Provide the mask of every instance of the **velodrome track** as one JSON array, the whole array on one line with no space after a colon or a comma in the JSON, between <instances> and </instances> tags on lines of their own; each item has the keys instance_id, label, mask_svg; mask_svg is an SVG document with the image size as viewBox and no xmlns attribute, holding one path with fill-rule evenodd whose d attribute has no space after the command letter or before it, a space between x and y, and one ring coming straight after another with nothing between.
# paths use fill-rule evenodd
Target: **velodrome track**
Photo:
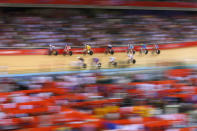
<instances>
[{"instance_id":1,"label":"velodrome track","mask_svg":"<svg viewBox=\"0 0 197 131\"><path fill-rule=\"evenodd\" d=\"M90 65L92 58L95 57L99 58L102 64L102 68L109 68L108 64L110 56L111 57L112 57L111 55L99 54L95 54L92 56L86 55L86 56L75 54L72 56L64 56L60 55L56 56L40 55L30 55L20 56L22 55L14 56L15 55L9 56L0 56L0 72L7 72L10 74L20 74L24 73L41 72L49 72L62 71L66 71L73 70L71 66L70 66L73 61L77 61L77 57L79 56L84 58L86 63L87 63L87 69L91 69L92 68ZM131 65L127 67L139 67L152 66L156 66L156 63L167 62L185 62L189 64L196 64L197 62L197 47L191 47L187 48L183 48L166 50L161 50L161 54L159 55L155 55L153 56L149 51L148 55L139 56L139 52L136 52L135 57L136 61L137 61L135 65L131 64ZM120 62L121 61L125 61L129 58L128 57L126 53L115 53L113 56L114 57Z\"/></svg>"}]
</instances>

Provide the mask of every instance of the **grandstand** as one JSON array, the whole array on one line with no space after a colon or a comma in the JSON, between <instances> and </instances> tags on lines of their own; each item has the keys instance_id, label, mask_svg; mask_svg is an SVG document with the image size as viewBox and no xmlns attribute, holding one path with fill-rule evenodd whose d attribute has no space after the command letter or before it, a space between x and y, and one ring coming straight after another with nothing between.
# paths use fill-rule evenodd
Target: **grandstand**
<instances>
[{"instance_id":1,"label":"grandstand","mask_svg":"<svg viewBox=\"0 0 197 131\"><path fill-rule=\"evenodd\" d=\"M196 97L196 68L191 69L187 69L187 67L181 67L184 69L165 69L161 71L160 69L155 70L122 73L117 74L94 73L82 74L60 75L38 76L2 78L1 83L2 90L1 97L1 117L2 121L1 126L1 130L16 129L20 131L27 129L31 131L44 130L50 131L64 129L76 130L91 129L98 130L103 129L113 129L117 128L124 129L128 129L138 131L142 129L148 129L152 131L161 130L165 130L169 128L174 129L181 127L181 130L195 129L195 112L192 112L196 107L194 103L196 103L195 95ZM163 114L162 112L166 112L168 114ZM191 103L186 106L187 102ZM5 122L9 120L9 123Z\"/></svg>"},{"instance_id":2,"label":"grandstand","mask_svg":"<svg viewBox=\"0 0 197 131\"><path fill-rule=\"evenodd\" d=\"M95 46L103 46L109 43L116 45L126 45L130 42L136 44L165 43L174 43L186 41L196 41L197 22L195 21L196 17L196 12L164 11L153 11L131 10L112 10L90 9L35 9L23 8L19 10L18 8L3 8L0 10L1 14L1 18L0 22L2 28L0 29L1 39L0 47L47 47L50 43L61 47L65 45L66 43L73 46L82 46L85 42L89 42Z\"/></svg>"}]
</instances>

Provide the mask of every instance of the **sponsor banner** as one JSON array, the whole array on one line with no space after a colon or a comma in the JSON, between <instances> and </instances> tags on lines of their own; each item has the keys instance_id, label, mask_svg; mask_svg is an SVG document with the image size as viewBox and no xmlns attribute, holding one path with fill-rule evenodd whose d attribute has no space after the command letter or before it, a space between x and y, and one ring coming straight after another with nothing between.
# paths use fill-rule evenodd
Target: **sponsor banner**
<instances>
[{"instance_id":1,"label":"sponsor banner","mask_svg":"<svg viewBox=\"0 0 197 131\"><path fill-rule=\"evenodd\" d=\"M131 6L146 7L169 7L173 8L171 7L180 8L197 8L197 3L191 2L165 2L149 1L132 1L130 2L126 2L122 5L125 6Z\"/></svg>"},{"instance_id":2,"label":"sponsor banner","mask_svg":"<svg viewBox=\"0 0 197 131\"><path fill-rule=\"evenodd\" d=\"M167 44L159 45L159 48L162 49L173 49L177 48L188 47L197 46L197 42L187 42L183 43L179 43L171 44Z\"/></svg>"},{"instance_id":3,"label":"sponsor banner","mask_svg":"<svg viewBox=\"0 0 197 131\"><path fill-rule=\"evenodd\" d=\"M197 8L197 3L193 2L167 2L149 1L136 1L118 0L0 0L0 4L8 3L11 4L44 4L48 4L55 5L53 4L71 5L87 5L92 6L90 5L102 6L125 6L150 7L165 7L188 8Z\"/></svg>"},{"instance_id":4,"label":"sponsor banner","mask_svg":"<svg viewBox=\"0 0 197 131\"><path fill-rule=\"evenodd\" d=\"M47 55L48 53L48 49L0 49L0 55ZM183 48L188 47L197 46L197 42L187 42L183 43L167 44L159 45L159 49L163 50L166 49L170 49ZM125 52L127 51L127 47L113 47L113 50L116 52ZM74 53L72 54L82 54L83 52L83 48L73 48L70 50ZM92 48L93 52L96 53L104 53L106 49L104 48ZM147 49L150 50L153 48L153 45L147 45ZM135 50L138 51L140 50L141 46L135 46ZM63 51L63 49L57 49L60 55Z\"/></svg>"},{"instance_id":5,"label":"sponsor banner","mask_svg":"<svg viewBox=\"0 0 197 131\"><path fill-rule=\"evenodd\" d=\"M48 50L46 49L0 49L0 55L42 55L47 54Z\"/></svg>"},{"instance_id":6,"label":"sponsor banner","mask_svg":"<svg viewBox=\"0 0 197 131\"><path fill-rule=\"evenodd\" d=\"M94 1L92 0L0 0L0 3L5 3L16 4L14 3L21 4L64 4L79 5L93 5Z\"/></svg>"}]
</instances>

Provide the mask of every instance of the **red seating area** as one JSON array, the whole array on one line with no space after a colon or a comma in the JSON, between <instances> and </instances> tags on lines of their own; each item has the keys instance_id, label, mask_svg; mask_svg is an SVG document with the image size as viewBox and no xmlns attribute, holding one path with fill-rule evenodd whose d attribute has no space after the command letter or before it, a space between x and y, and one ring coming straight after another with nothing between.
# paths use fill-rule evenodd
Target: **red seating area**
<instances>
[{"instance_id":1,"label":"red seating area","mask_svg":"<svg viewBox=\"0 0 197 131\"><path fill-rule=\"evenodd\" d=\"M70 84L65 84L64 88L59 84L64 81L53 80L53 82L44 82L43 86L39 89L33 89L16 91L1 93L0 96L0 130L33 131L43 131L76 130L98 130L123 131L127 130L132 131L167 131L170 129L176 129L176 131L191 131L191 129L196 129L197 127L193 126L187 126L191 123L188 111L178 111L173 113L167 113L170 111L164 107L168 106L177 105L181 106L184 103L192 103L192 107L189 111L193 111L197 109L195 96L197 96L197 84L193 81L197 79L193 69L172 69L164 72L165 79L157 80L141 81L139 82L99 84L98 82L90 84L84 83L83 85L76 88L68 88ZM92 77L101 78L101 77L94 74ZM178 125L184 125L184 127L175 127ZM176 80L181 77L183 80ZM128 100L133 101L129 104ZM179 98L179 101L174 100Z\"/></svg>"}]
</instances>

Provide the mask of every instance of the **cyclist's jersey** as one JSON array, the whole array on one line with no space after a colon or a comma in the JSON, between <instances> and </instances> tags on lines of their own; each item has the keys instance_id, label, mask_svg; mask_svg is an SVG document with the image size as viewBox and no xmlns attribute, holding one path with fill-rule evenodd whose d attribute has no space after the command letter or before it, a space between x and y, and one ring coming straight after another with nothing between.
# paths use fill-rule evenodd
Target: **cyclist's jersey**
<instances>
[{"instance_id":1,"label":"cyclist's jersey","mask_svg":"<svg viewBox=\"0 0 197 131\"><path fill-rule=\"evenodd\" d=\"M159 48L157 44L155 44L155 48L158 49Z\"/></svg>"},{"instance_id":2,"label":"cyclist's jersey","mask_svg":"<svg viewBox=\"0 0 197 131\"><path fill-rule=\"evenodd\" d=\"M133 57L133 54L128 54L129 59L133 59L134 55Z\"/></svg>"},{"instance_id":3,"label":"cyclist's jersey","mask_svg":"<svg viewBox=\"0 0 197 131\"><path fill-rule=\"evenodd\" d=\"M72 48L69 46L65 46L64 50L70 50Z\"/></svg>"},{"instance_id":4,"label":"cyclist's jersey","mask_svg":"<svg viewBox=\"0 0 197 131\"><path fill-rule=\"evenodd\" d=\"M110 49L112 48L112 45L110 44L106 47Z\"/></svg>"},{"instance_id":5,"label":"cyclist's jersey","mask_svg":"<svg viewBox=\"0 0 197 131\"><path fill-rule=\"evenodd\" d=\"M131 44L129 44L128 47L130 49L134 49L134 46Z\"/></svg>"},{"instance_id":6,"label":"cyclist's jersey","mask_svg":"<svg viewBox=\"0 0 197 131\"><path fill-rule=\"evenodd\" d=\"M86 45L86 49L89 50L91 49L91 46L90 45Z\"/></svg>"},{"instance_id":7,"label":"cyclist's jersey","mask_svg":"<svg viewBox=\"0 0 197 131\"><path fill-rule=\"evenodd\" d=\"M98 63L99 62L99 58L93 58L93 62Z\"/></svg>"},{"instance_id":8,"label":"cyclist's jersey","mask_svg":"<svg viewBox=\"0 0 197 131\"><path fill-rule=\"evenodd\" d=\"M54 50L55 48L55 46L49 46L50 51L51 50Z\"/></svg>"},{"instance_id":9,"label":"cyclist's jersey","mask_svg":"<svg viewBox=\"0 0 197 131\"><path fill-rule=\"evenodd\" d=\"M144 44L143 46L142 44L142 48L146 49L146 45Z\"/></svg>"},{"instance_id":10,"label":"cyclist's jersey","mask_svg":"<svg viewBox=\"0 0 197 131\"><path fill-rule=\"evenodd\" d=\"M110 62L114 62L115 60L115 58L114 57L110 57Z\"/></svg>"}]
</instances>

